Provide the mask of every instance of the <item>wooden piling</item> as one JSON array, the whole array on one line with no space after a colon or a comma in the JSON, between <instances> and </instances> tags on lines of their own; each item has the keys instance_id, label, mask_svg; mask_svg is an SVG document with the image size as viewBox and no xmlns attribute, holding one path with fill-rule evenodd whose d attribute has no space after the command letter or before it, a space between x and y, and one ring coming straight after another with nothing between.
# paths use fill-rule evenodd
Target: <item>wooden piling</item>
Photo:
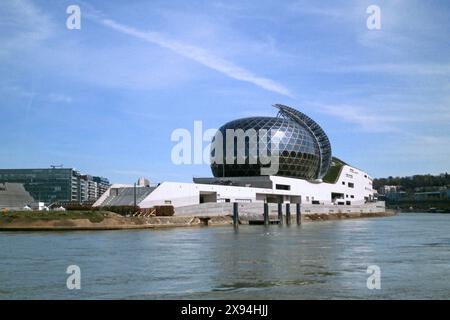
<instances>
[{"instance_id":1,"label":"wooden piling","mask_svg":"<svg viewBox=\"0 0 450 320\"><path fill-rule=\"evenodd\" d=\"M282 202L279 202L278 205L278 216L279 224L283 224L283 219L282 206Z\"/></svg>"},{"instance_id":2,"label":"wooden piling","mask_svg":"<svg viewBox=\"0 0 450 320\"><path fill-rule=\"evenodd\" d=\"M233 204L233 224L234 226L238 226L239 224L239 213L238 204L239 203L235 202Z\"/></svg>"},{"instance_id":3,"label":"wooden piling","mask_svg":"<svg viewBox=\"0 0 450 320\"><path fill-rule=\"evenodd\" d=\"M290 203L286 203L286 224L289 225L291 224L291 216L290 207Z\"/></svg>"},{"instance_id":4,"label":"wooden piling","mask_svg":"<svg viewBox=\"0 0 450 320\"><path fill-rule=\"evenodd\" d=\"M269 225L269 208L268 203L264 203L264 224L265 226Z\"/></svg>"},{"instance_id":5,"label":"wooden piling","mask_svg":"<svg viewBox=\"0 0 450 320\"><path fill-rule=\"evenodd\" d=\"M296 217L297 225L301 225L302 221L301 222L302 217L301 219L301 214L300 203L297 203L296 206Z\"/></svg>"}]
</instances>

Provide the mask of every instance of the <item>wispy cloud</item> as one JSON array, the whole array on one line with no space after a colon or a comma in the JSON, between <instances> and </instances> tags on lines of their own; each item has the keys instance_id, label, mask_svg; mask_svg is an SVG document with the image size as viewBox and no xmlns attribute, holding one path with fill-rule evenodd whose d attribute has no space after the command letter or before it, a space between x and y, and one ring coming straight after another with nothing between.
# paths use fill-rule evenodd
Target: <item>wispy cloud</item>
<instances>
[{"instance_id":1,"label":"wispy cloud","mask_svg":"<svg viewBox=\"0 0 450 320\"><path fill-rule=\"evenodd\" d=\"M357 65L341 66L337 66L333 68L329 68L325 71L331 72L350 73L386 73L398 75L421 75L442 76L446 76L450 75L450 64L431 64L427 63L407 64L400 64L384 63L380 64L374 63L376 64Z\"/></svg>"},{"instance_id":2,"label":"wispy cloud","mask_svg":"<svg viewBox=\"0 0 450 320\"><path fill-rule=\"evenodd\" d=\"M0 92L5 96L9 96L7 95L14 96L20 98L24 98L28 99L33 98L39 101L55 103L72 103L73 99L72 97L66 94L55 92L46 93L44 92L37 92L33 89L28 89L18 85L12 84L6 84L0 83Z\"/></svg>"},{"instance_id":3,"label":"wispy cloud","mask_svg":"<svg viewBox=\"0 0 450 320\"><path fill-rule=\"evenodd\" d=\"M313 102L308 102L305 104L319 112L344 122L355 125L358 130L370 133L395 132L399 132L398 123L405 122L405 118L404 117L388 114L365 105L351 104L329 104Z\"/></svg>"},{"instance_id":4,"label":"wispy cloud","mask_svg":"<svg viewBox=\"0 0 450 320\"><path fill-rule=\"evenodd\" d=\"M398 103L391 101L388 96L384 101L376 99L370 103L328 104L313 102L307 102L306 104L323 114L350 124L353 124L357 130L364 132L372 133L395 132L403 135L407 134L411 127L424 126L428 126L433 125L435 130L445 130L442 126L448 123L450 116L448 105L445 104L445 100L434 105L411 103ZM427 112L432 109L436 111L434 113ZM405 125L411 126L406 130Z\"/></svg>"},{"instance_id":5,"label":"wispy cloud","mask_svg":"<svg viewBox=\"0 0 450 320\"><path fill-rule=\"evenodd\" d=\"M394 139L396 143L395 145L386 145L386 151L391 155L398 156L405 159L412 159L428 162L429 165L440 163L446 164L441 167L448 169L450 154L450 149L442 146L448 146L450 143L450 137L444 133L440 134L436 133L432 135L411 133L404 133L401 135L397 135Z\"/></svg>"},{"instance_id":6,"label":"wispy cloud","mask_svg":"<svg viewBox=\"0 0 450 320\"><path fill-rule=\"evenodd\" d=\"M50 93L48 96L48 100L55 103L70 103L73 101L72 97L63 94L57 93Z\"/></svg>"},{"instance_id":7,"label":"wispy cloud","mask_svg":"<svg viewBox=\"0 0 450 320\"><path fill-rule=\"evenodd\" d=\"M315 108L320 112L327 115L355 125L362 131L367 132L389 132L398 131L397 126L393 124L404 121L403 117L389 116L384 115L379 112L374 111L367 107L360 107L352 105L338 105L320 104L314 103Z\"/></svg>"},{"instance_id":8,"label":"wispy cloud","mask_svg":"<svg viewBox=\"0 0 450 320\"><path fill-rule=\"evenodd\" d=\"M123 24L118 23L110 19L101 18L98 22L112 29L127 35L134 37L170 50L176 53L199 63L209 68L217 71L229 77L234 79L251 83L266 90L290 97L294 95L284 86L268 78L258 76L247 70L237 65L232 62L212 54L206 50L200 47L187 44L167 37L161 33L151 31L145 32Z\"/></svg>"},{"instance_id":9,"label":"wispy cloud","mask_svg":"<svg viewBox=\"0 0 450 320\"><path fill-rule=\"evenodd\" d=\"M10 32L2 32L0 35L0 40L3 44L0 48L0 58L9 56L16 48L31 47L47 39L53 35L53 26L47 14L36 6L31 2L26 0L17 0L15 1L2 1L0 4L0 28L3 30L7 30Z\"/></svg>"},{"instance_id":10,"label":"wispy cloud","mask_svg":"<svg viewBox=\"0 0 450 320\"><path fill-rule=\"evenodd\" d=\"M329 18L345 18L349 17L351 11L348 7L336 6L331 7L329 6L321 6L314 2L313 3L305 1L297 1L288 5L289 10L302 15L308 15L324 17Z\"/></svg>"}]
</instances>

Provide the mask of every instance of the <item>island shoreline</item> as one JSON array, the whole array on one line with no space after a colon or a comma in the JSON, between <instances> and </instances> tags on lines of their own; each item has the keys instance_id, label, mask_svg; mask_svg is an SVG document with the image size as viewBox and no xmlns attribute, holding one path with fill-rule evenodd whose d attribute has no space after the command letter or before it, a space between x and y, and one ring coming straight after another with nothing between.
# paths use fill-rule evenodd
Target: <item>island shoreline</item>
<instances>
[{"instance_id":1,"label":"island shoreline","mask_svg":"<svg viewBox=\"0 0 450 320\"><path fill-rule=\"evenodd\" d=\"M38 219L16 218L10 221L0 220L0 231L101 231L124 230L155 229L161 229L183 227L229 226L233 226L233 220L231 215L205 216L186 216L152 217L145 218L135 217L125 217L117 215L113 217L106 217L100 222L92 222L87 219ZM358 213L302 214L302 223L329 221L334 221L348 219L360 219L365 218L388 217L398 214L394 211L388 210L386 212ZM250 216L239 216L239 225L248 225L252 221L262 221L261 218ZM296 226L296 217L294 214L291 219L291 224ZM273 222L278 222L277 217L271 214L270 219Z\"/></svg>"}]
</instances>

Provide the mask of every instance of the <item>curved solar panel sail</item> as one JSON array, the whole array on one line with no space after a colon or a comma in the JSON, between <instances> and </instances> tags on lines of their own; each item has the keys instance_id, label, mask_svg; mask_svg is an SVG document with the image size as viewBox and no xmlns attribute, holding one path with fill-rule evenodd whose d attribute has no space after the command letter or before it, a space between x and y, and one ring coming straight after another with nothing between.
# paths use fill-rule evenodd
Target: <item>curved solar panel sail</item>
<instances>
[{"instance_id":1,"label":"curved solar panel sail","mask_svg":"<svg viewBox=\"0 0 450 320\"><path fill-rule=\"evenodd\" d=\"M332 158L331 149L331 145L329 139L324 131L316 122L306 115L293 108L284 105L278 104L273 105L279 110L279 114L282 116L297 122L301 125L306 127L314 137L320 152L320 164L317 176L318 179L322 179L326 174L330 166Z\"/></svg>"}]
</instances>

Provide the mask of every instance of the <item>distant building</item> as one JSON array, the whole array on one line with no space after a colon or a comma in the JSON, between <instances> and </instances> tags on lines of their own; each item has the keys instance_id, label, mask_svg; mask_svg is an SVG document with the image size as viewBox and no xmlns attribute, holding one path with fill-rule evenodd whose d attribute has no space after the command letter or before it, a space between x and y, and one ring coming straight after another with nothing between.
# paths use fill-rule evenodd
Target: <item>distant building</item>
<instances>
[{"instance_id":1,"label":"distant building","mask_svg":"<svg viewBox=\"0 0 450 320\"><path fill-rule=\"evenodd\" d=\"M388 201L392 202L396 202L401 201L407 199L408 195L405 191L400 191L398 192L389 192L385 194L385 199Z\"/></svg>"},{"instance_id":2,"label":"distant building","mask_svg":"<svg viewBox=\"0 0 450 320\"><path fill-rule=\"evenodd\" d=\"M399 186L391 185L384 185L378 190L379 194L384 195L388 194L389 193L394 193L398 192L400 188Z\"/></svg>"},{"instance_id":3,"label":"distant building","mask_svg":"<svg viewBox=\"0 0 450 320\"><path fill-rule=\"evenodd\" d=\"M144 177L141 177L138 179L137 186L149 187L150 185L150 181Z\"/></svg>"},{"instance_id":4,"label":"distant building","mask_svg":"<svg viewBox=\"0 0 450 320\"><path fill-rule=\"evenodd\" d=\"M110 183L108 179L103 177L94 176L93 179L93 181L97 183L98 195L96 199L97 199L102 195L109 189L110 185Z\"/></svg>"},{"instance_id":5,"label":"distant building","mask_svg":"<svg viewBox=\"0 0 450 320\"><path fill-rule=\"evenodd\" d=\"M86 202L87 201L95 200L99 197L98 182L94 181L92 176L88 175L84 175L83 177L85 182L84 181L86 191L84 197Z\"/></svg>"},{"instance_id":6,"label":"distant building","mask_svg":"<svg viewBox=\"0 0 450 320\"><path fill-rule=\"evenodd\" d=\"M69 201L76 201L80 202L93 201L99 198L110 186L108 179L101 177L96 177L82 174L78 171L72 168L48 168L46 169L0 169L0 183L21 183L36 201L50 204L54 202Z\"/></svg>"},{"instance_id":7,"label":"distant building","mask_svg":"<svg viewBox=\"0 0 450 320\"><path fill-rule=\"evenodd\" d=\"M443 190L436 191L422 192L418 192L414 193L414 199L417 201L421 201L440 200L445 200L449 199L449 194L450 194L449 190L445 189L441 189Z\"/></svg>"}]
</instances>

